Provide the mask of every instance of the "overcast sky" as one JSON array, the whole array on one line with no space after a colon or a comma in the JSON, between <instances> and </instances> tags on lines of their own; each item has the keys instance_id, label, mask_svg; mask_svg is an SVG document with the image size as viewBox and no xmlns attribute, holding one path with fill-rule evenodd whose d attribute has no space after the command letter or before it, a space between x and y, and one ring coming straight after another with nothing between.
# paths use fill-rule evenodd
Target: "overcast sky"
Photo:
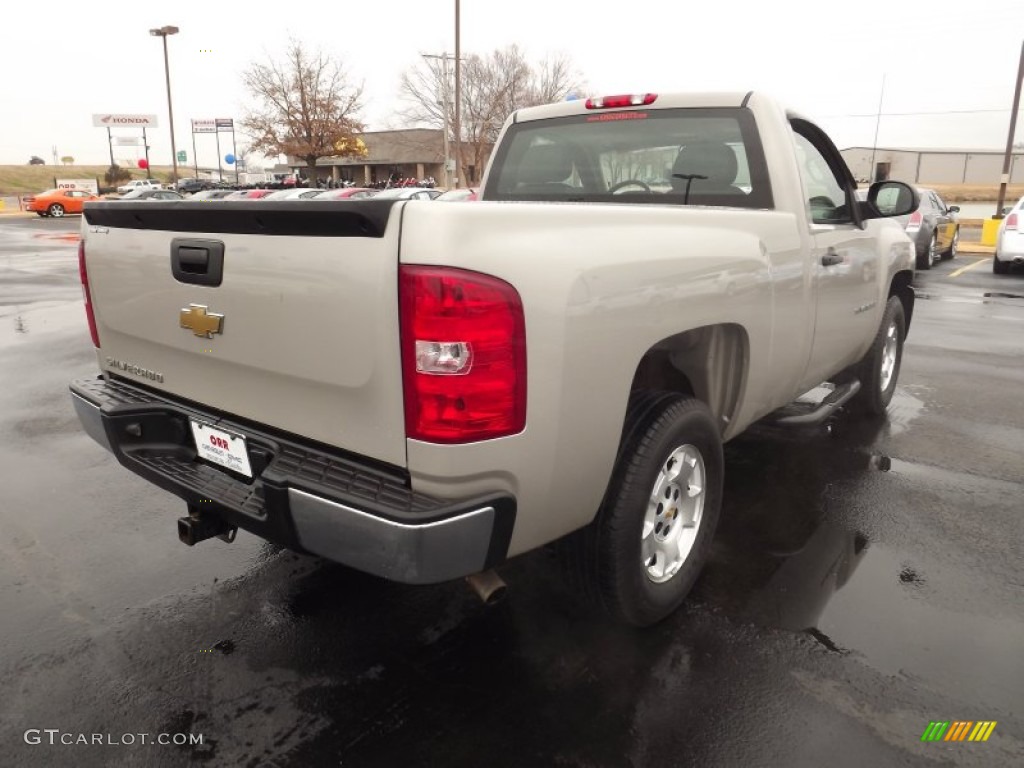
<instances>
[{"instance_id":1,"label":"overcast sky","mask_svg":"<svg viewBox=\"0 0 1024 768\"><path fill-rule=\"evenodd\" d=\"M762 90L816 118L840 147L873 145L883 74L885 87L878 146L1004 148L1024 30L1024 0L997 0L910 2L863 0L859 3L650 0L608 3L588 2L461 0L463 53L484 52L516 42L535 60L562 51L571 57L591 94L639 91ZM279 56L292 36L343 59L354 81L364 81L367 105L362 116L370 130L397 126L399 73L418 62L420 54L454 50L454 0L382 0L268 3L182 0L160 4L103 0L50 0L43 5L8 0L0 17L0 50L6 62L0 84L0 163L25 163L33 153L51 162L52 147L82 163L108 163L106 131L91 126L93 113L157 113L161 125L150 137L153 164L170 164L170 149L162 47L148 29L172 24L182 31L168 40L177 145L192 155L189 118L242 117L247 102L240 75L250 61ZM199 135L200 162L215 162L214 137ZM1024 141L1024 119L1018 121L1017 141Z\"/></svg>"}]
</instances>

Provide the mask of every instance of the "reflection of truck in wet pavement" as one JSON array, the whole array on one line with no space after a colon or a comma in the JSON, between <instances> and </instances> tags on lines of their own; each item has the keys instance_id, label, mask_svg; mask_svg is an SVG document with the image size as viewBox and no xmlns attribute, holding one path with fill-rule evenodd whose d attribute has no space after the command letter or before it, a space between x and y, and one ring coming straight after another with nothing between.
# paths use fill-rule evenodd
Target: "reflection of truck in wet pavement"
<instances>
[{"instance_id":1,"label":"reflection of truck in wet pavement","mask_svg":"<svg viewBox=\"0 0 1024 768\"><path fill-rule=\"evenodd\" d=\"M782 416L794 424L820 418L845 402L873 415L883 412L892 396L913 304L911 243L898 225L885 219L916 208L916 192L899 182L881 182L863 203L834 144L813 123L758 94L598 97L519 111L506 122L483 183L480 202L461 206L385 201L192 204L99 204L86 207L81 255L88 316L103 376L72 383L73 401L86 430L125 466L188 502L178 533L187 544L242 529L400 582L429 583L483 572L512 556L568 536L562 552L569 577L613 615L639 625L659 620L681 603L706 558L722 501L722 443L825 379L836 385L819 409Z\"/></svg>"}]
</instances>

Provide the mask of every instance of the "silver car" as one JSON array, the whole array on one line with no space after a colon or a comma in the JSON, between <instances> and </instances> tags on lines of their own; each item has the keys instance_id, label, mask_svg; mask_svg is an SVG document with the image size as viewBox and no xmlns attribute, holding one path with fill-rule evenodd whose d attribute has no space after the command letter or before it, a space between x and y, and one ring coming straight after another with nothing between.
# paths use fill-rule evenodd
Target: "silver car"
<instances>
[{"instance_id":1,"label":"silver car","mask_svg":"<svg viewBox=\"0 0 1024 768\"><path fill-rule=\"evenodd\" d=\"M1013 266L1024 264L1024 196L1008 212L998 230L996 249L993 262L993 272L997 274L1004 274L1009 273Z\"/></svg>"}]
</instances>

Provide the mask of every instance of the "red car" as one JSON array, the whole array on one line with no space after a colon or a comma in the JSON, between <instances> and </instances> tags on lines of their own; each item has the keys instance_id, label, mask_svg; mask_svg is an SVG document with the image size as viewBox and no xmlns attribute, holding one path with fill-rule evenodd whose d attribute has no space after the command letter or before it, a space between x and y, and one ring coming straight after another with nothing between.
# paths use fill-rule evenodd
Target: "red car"
<instances>
[{"instance_id":1,"label":"red car","mask_svg":"<svg viewBox=\"0 0 1024 768\"><path fill-rule=\"evenodd\" d=\"M266 189L251 189L249 190L239 190L232 193L223 198L226 201L234 201L246 199L260 199L270 194L274 190Z\"/></svg>"},{"instance_id":2,"label":"red car","mask_svg":"<svg viewBox=\"0 0 1024 768\"><path fill-rule=\"evenodd\" d=\"M99 196L83 190L53 189L34 196L23 197L22 202L26 210L35 212L41 217L51 216L57 218L62 217L67 213L78 214L82 213L84 202L92 200L101 200Z\"/></svg>"}]
</instances>

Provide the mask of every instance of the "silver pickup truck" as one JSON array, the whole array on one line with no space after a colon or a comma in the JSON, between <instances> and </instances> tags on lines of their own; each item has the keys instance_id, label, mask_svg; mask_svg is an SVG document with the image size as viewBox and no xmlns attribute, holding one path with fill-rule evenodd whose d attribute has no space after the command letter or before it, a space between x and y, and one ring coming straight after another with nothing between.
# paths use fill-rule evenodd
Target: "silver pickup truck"
<instances>
[{"instance_id":1,"label":"silver pickup truck","mask_svg":"<svg viewBox=\"0 0 1024 768\"><path fill-rule=\"evenodd\" d=\"M682 602L706 558L723 499L723 443L824 381L835 386L820 408L788 420L817 420L841 405L875 417L884 413L894 390L913 306L914 249L893 218L917 208L916 192L898 181L875 184L862 202L836 147L814 123L758 93L611 96L521 110L508 118L490 161L479 202L452 204L401 201L89 203L85 209L80 260L87 315L102 375L71 383L72 400L85 430L124 466L186 501L188 513L178 521L179 537L189 545L216 535L231 540L239 527L281 544L404 583L429 583L487 572L510 557L564 538L565 566L600 608L636 626L660 621Z\"/></svg>"}]
</instances>

